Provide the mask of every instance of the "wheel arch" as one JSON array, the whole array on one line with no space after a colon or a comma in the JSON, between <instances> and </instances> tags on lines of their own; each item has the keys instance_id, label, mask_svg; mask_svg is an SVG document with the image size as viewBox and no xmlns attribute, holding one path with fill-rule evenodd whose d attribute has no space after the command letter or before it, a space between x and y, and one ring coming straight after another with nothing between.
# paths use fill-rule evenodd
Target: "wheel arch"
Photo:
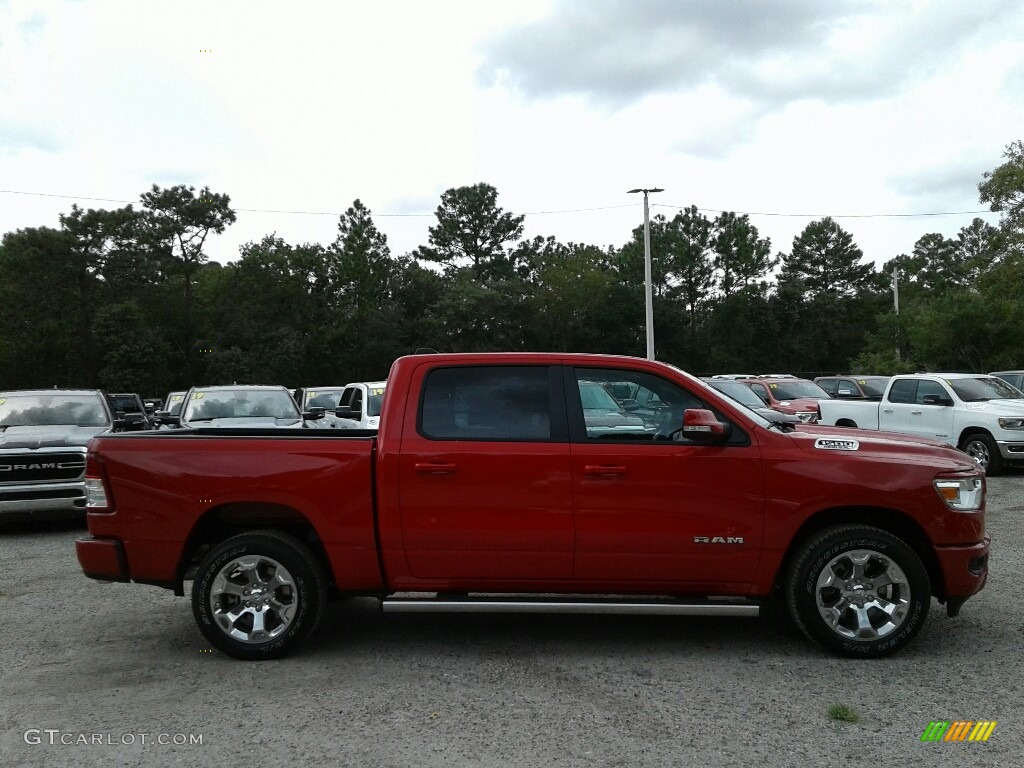
<instances>
[{"instance_id":1,"label":"wheel arch","mask_svg":"<svg viewBox=\"0 0 1024 768\"><path fill-rule=\"evenodd\" d=\"M842 525L868 525L878 528L898 537L914 550L924 565L930 581L932 594L941 601L945 601L945 584L941 568L932 543L920 524L910 516L896 509L880 507L848 506L822 510L806 520L793 537L780 563L775 576L775 588L779 588L799 549L809 538L826 529Z\"/></svg>"},{"instance_id":2,"label":"wheel arch","mask_svg":"<svg viewBox=\"0 0 1024 768\"><path fill-rule=\"evenodd\" d=\"M184 596L184 582L199 563L206 552L231 536L256 530L270 530L288 535L307 545L314 554L326 579L333 585L333 573L327 553L315 528L308 518L297 510L286 505L263 502L234 502L214 507L206 511L193 527L187 539L175 575L174 594Z\"/></svg>"},{"instance_id":3,"label":"wheel arch","mask_svg":"<svg viewBox=\"0 0 1024 768\"><path fill-rule=\"evenodd\" d=\"M976 434L982 434L994 440L995 439L991 432L987 428L976 425L971 425L963 428L960 433L957 440L957 446L962 445L967 438Z\"/></svg>"}]
</instances>

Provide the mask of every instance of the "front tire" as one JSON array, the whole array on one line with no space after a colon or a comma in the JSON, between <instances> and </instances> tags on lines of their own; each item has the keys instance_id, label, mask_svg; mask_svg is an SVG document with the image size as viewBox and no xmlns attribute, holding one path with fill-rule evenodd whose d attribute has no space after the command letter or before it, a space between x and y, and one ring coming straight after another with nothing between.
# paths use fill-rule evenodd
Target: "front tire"
<instances>
[{"instance_id":1,"label":"front tire","mask_svg":"<svg viewBox=\"0 0 1024 768\"><path fill-rule=\"evenodd\" d=\"M290 653L310 636L324 611L326 590L322 569L307 546L292 537L273 531L254 531L229 538L211 550L199 565L192 589L193 614L199 628L212 645L228 655L245 660L256 660L280 658Z\"/></svg>"},{"instance_id":2,"label":"front tire","mask_svg":"<svg viewBox=\"0 0 1024 768\"><path fill-rule=\"evenodd\" d=\"M992 437L984 433L974 433L965 437L959 449L974 459L985 472L987 476L996 476L1003 473L1003 459L998 447Z\"/></svg>"},{"instance_id":3,"label":"front tire","mask_svg":"<svg viewBox=\"0 0 1024 768\"><path fill-rule=\"evenodd\" d=\"M860 658L882 657L907 646L923 625L930 607L931 591L928 574L920 558L905 542L884 530L869 526L849 525L826 529L802 543L794 554L784 582L784 594L791 617L804 634L822 646L841 655Z\"/></svg>"}]
</instances>

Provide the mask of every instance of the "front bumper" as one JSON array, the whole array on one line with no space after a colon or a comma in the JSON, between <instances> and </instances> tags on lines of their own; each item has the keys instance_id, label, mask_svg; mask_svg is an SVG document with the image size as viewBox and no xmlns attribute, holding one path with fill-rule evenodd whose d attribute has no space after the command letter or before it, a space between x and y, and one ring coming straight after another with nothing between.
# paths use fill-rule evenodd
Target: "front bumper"
<instances>
[{"instance_id":1,"label":"front bumper","mask_svg":"<svg viewBox=\"0 0 1024 768\"><path fill-rule=\"evenodd\" d=\"M130 582L129 570L122 541L114 539L102 539L86 536L76 540L75 544L77 558L84 573L87 577L103 581Z\"/></svg>"},{"instance_id":2,"label":"front bumper","mask_svg":"<svg viewBox=\"0 0 1024 768\"><path fill-rule=\"evenodd\" d=\"M0 486L0 519L35 519L84 516L86 500L83 482L71 483L61 483L13 485L5 488Z\"/></svg>"},{"instance_id":3,"label":"front bumper","mask_svg":"<svg viewBox=\"0 0 1024 768\"><path fill-rule=\"evenodd\" d=\"M997 441L997 445L1002 456L1005 460L1012 461L1020 461L1024 462L1024 442L1020 441Z\"/></svg>"},{"instance_id":4,"label":"front bumper","mask_svg":"<svg viewBox=\"0 0 1024 768\"><path fill-rule=\"evenodd\" d=\"M988 573L988 558L991 540L987 533L982 541L971 545L936 547L936 553L943 576L945 592L944 597L947 603L947 611L950 616L955 616L964 602L983 588L986 584Z\"/></svg>"}]
</instances>

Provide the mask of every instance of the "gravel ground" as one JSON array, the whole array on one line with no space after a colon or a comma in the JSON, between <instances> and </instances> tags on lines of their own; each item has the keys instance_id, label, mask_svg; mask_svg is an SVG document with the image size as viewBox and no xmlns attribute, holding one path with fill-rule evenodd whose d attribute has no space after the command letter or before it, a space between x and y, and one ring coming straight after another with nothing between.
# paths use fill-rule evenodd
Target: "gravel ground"
<instances>
[{"instance_id":1,"label":"gravel ground","mask_svg":"<svg viewBox=\"0 0 1024 768\"><path fill-rule=\"evenodd\" d=\"M0 528L2 636L0 766L328 765L375 766L800 766L897 765L1020 766L1024 731L1024 614L1008 590L1024 568L1024 473L989 480L988 526L993 542L989 585L952 621L934 601L929 620L911 647L893 658L870 662L835 658L811 646L781 619L463 615L382 615L371 600L353 600L332 605L314 638L295 656L278 662L237 662L211 650L195 627L188 601L151 586L95 583L81 575L72 545L83 529L69 524ZM988 743L921 743L920 736L930 720L998 720ZM828 709L837 704L853 708L859 722L830 720Z\"/></svg>"}]
</instances>

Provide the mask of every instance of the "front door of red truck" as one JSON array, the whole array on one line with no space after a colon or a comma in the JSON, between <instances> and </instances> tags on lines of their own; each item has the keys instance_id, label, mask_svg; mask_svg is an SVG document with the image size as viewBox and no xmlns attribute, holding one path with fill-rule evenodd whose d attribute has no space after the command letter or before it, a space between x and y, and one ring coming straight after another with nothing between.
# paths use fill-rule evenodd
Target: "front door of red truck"
<instances>
[{"instance_id":1,"label":"front door of red truck","mask_svg":"<svg viewBox=\"0 0 1024 768\"><path fill-rule=\"evenodd\" d=\"M571 438L576 534L574 578L581 581L661 585L673 583L714 594L717 587L729 592L753 579L762 543L765 486L760 454L751 436L737 427L728 441L717 444L702 444L682 439L678 433L685 409L706 407L699 394L657 374L629 369L566 367L566 397Z\"/></svg>"},{"instance_id":2,"label":"front door of red truck","mask_svg":"<svg viewBox=\"0 0 1024 768\"><path fill-rule=\"evenodd\" d=\"M560 367L546 364L423 367L413 374L412 390L423 395L406 409L406 421L416 419L415 428L403 429L399 466L401 532L409 574L415 579L473 583L566 579L572 576L574 543L571 466Z\"/></svg>"}]
</instances>

